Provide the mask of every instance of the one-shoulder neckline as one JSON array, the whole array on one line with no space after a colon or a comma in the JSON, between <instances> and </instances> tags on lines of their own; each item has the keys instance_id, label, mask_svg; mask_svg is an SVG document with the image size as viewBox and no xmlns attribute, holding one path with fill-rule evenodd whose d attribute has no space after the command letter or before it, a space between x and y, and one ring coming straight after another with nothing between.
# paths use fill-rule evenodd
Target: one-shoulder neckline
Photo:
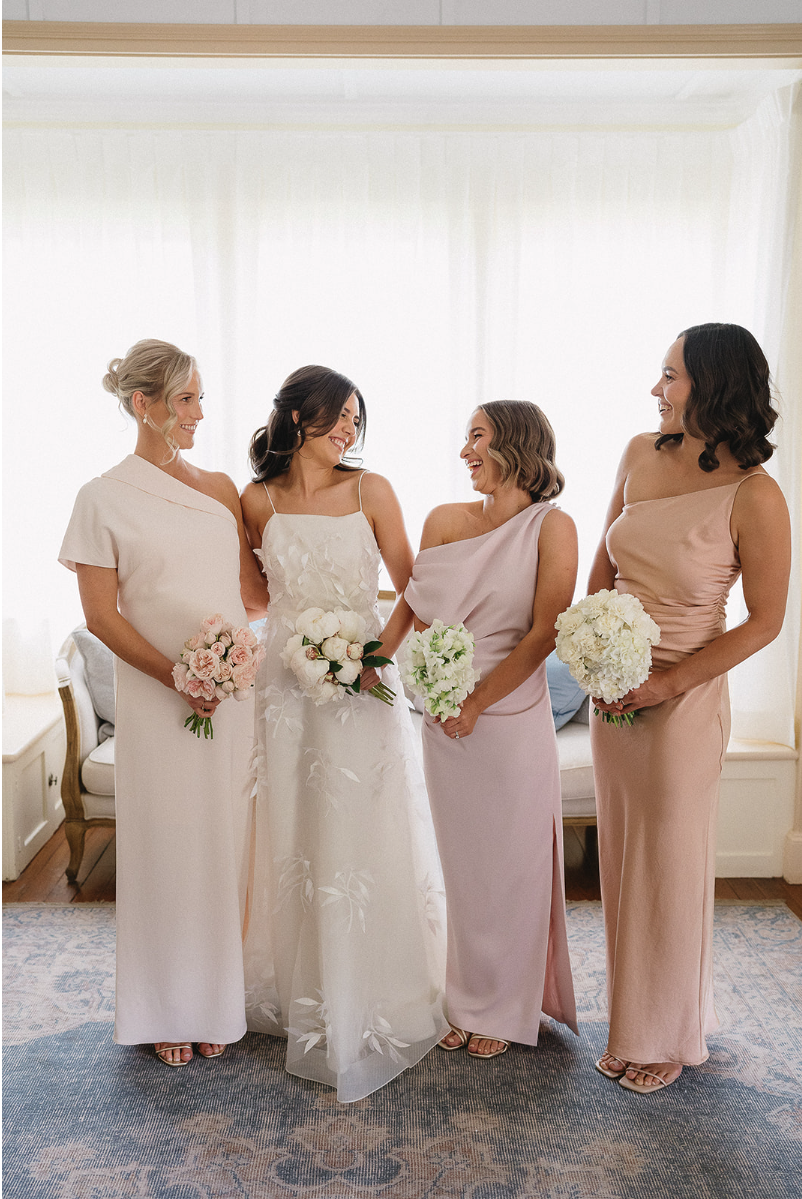
<instances>
[{"instance_id":1,"label":"one-shoulder neckline","mask_svg":"<svg viewBox=\"0 0 802 1199\"><path fill-rule=\"evenodd\" d=\"M424 554L451 547L481 541L507 528L521 517L543 507L551 509L555 507L548 501L539 501L528 506L498 526L482 534L443 543L420 550L418 554Z\"/></svg>"},{"instance_id":2,"label":"one-shoulder neckline","mask_svg":"<svg viewBox=\"0 0 802 1199\"><path fill-rule=\"evenodd\" d=\"M209 513L215 512L237 525L236 516L224 503L211 494L195 488L163 470L156 465L140 455L132 453L115 466L104 472L101 478L108 478L128 484L164 500ZM144 487L143 480L130 474L138 471L143 474L143 479L148 479L148 484Z\"/></svg>"},{"instance_id":3,"label":"one-shoulder neckline","mask_svg":"<svg viewBox=\"0 0 802 1199\"><path fill-rule=\"evenodd\" d=\"M755 471L751 474L747 475L728 484L720 484L713 487L695 489L691 491L663 497L656 497L635 501L625 501L624 508L649 503L664 502L717 491L739 486L750 478L765 474L769 477L766 472Z\"/></svg>"}]
</instances>

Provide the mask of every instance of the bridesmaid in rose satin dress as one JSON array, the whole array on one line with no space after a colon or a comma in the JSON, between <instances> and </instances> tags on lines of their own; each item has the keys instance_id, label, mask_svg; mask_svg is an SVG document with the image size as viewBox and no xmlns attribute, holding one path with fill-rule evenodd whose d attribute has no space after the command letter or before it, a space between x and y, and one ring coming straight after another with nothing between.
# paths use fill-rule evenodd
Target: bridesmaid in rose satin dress
<instances>
[{"instance_id":1,"label":"bridesmaid in rose satin dress","mask_svg":"<svg viewBox=\"0 0 802 1199\"><path fill-rule=\"evenodd\" d=\"M761 466L773 453L767 438L777 417L770 398L768 364L753 336L737 325L707 324L686 329L669 348L653 394L659 401L660 433L637 436L624 453L588 591L611 588L636 595L661 629L661 643L653 652L653 670L646 682L616 703L596 706L610 712L640 712L631 729L591 719L599 833L600 877L606 929L609 1020L608 1048L596 1068L628 1089L647 1095L676 1081L684 1065L699 1065L709 1056L704 1036L718 1026L712 994L712 940L718 788L730 730L726 672L775 638L782 626L790 565L790 528L783 494ZM740 572L748 619L725 633L724 610L727 594Z\"/></svg>"},{"instance_id":2,"label":"bridesmaid in rose satin dress","mask_svg":"<svg viewBox=\"0 0 802 1199\"><path fill-rule=\"evenodd\" d=\"M554 435L546 418L533 403L493 402L473 412L462 456L481 501L440 506L427 517L420 551L405 595L419 632L438 618L448 625L462 621L476 639L475 665L482 677L457 716L441 723L425 716L423 739L425 772L446 887L448 937L446 995L451 1031L440 1043L445 1050L467 1046L470 1056L486 1059L505 1052L510 1040L536 1046L542 1011L578 1032L565 923L559 766L544 663L555 642L555 618L572 601L576 572L576 532L571 518L546 501L560 492L564 482L554 463Z\"/></svg>"}]
</instances>

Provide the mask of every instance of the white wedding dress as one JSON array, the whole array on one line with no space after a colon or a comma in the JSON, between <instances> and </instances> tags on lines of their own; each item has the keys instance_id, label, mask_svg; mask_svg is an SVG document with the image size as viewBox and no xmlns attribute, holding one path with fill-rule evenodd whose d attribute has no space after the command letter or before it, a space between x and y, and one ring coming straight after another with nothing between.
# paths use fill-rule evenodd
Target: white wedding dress
<instances>
[{"instance_id":1,"label":"white wedding dress","mask_svg":"<svg viewBox=\"0 0 802 1199\"><path fill-rule=\"evenodd\" d=\"M421 1059L448 1029L443 1010L445 962L444 892L423 776L416 757L411 721L395 665L384 669L383 678L398 696L392 708L365 694L317 705L303 695L279 655L294 630L296 616L309 607L353 609L367 619L367 639L374 639L380 628L377 604L380 557L372 529L361 509L342 517L275 513L265 527L261 556L271 597L262 637L267 652L257 683L257 783L255 839L245 951L246 1007L249 1029L288 1038L286 1068L290 1073L336 1087L341 1102L360 1100Z\"/></svg>"}]
</instances>

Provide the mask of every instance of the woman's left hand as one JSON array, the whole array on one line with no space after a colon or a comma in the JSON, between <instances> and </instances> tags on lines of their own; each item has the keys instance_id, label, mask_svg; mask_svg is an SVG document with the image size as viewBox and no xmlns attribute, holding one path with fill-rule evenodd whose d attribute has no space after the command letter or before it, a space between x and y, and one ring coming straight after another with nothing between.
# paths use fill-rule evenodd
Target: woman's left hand
<instances>
[{"instance_id":1,"label":"woman's left hand","mask_svg":"<svg viewBox=\"0 0 802 1199\"><path fill-rule=\"evenodd\" d=\"M360 693L367 693L381 681L381 677L375 667L370 667L363 670L360 676Z\"/></svg>"},{"instance_id":2,"label":"woman's left hand","mask_svg":"<svg viewBox=\"0 0 802 1199\"><path fill-rule=\"evenodd\" d=\"M654 671L640 686L632 690L620 699L609 703L593 698L592 702L598 710L617 715L627 714L643 708L654 706L674 697L678 692L672 687L670 671Z\"/></svg>"},{"instance_id":3,"label":"woman's left hand","mask_svg":"<svg viewBox=\"0 0 802 1199\"><path fill-rule=\"evenodd\" d=\"M480 713L470 701L470 695L464 702L458 716L450 717L444 721L436 718L440 723L444 733L449 737L456 740L469 736L473 731Z\"/></svg>"}]
</instances>

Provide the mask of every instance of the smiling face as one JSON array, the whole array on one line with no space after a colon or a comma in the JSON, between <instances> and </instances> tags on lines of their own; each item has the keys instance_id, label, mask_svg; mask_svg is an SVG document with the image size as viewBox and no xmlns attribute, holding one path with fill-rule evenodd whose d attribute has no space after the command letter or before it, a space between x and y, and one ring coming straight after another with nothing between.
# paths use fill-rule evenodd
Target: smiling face
<instances>
[{"instance_id":1,"label":"smiling face","mask_svg":"<svg viewBox=\"0 0 802 1199\"><path fill-rule=\"evenodd\" d=\"M193 447L198 424L203 419L201 383L198 373L193 372L185 388L172 396L171 405L176 417L175 423L171 427L172 413L165 399L150 400L140 392L134 393L132 400L135 410L143 412L146 428L163 435L167 433L171 442L179 450L187 450Z\"/></svg>"},{"instance_id":2,"label":"smiling face","mask_svg":"<svg viewBox=\"0 0 802 1199\"><path fill-rule=\"evenodd\" d=\"M683 419L692 389L692 381L686 369L683 353L684 338L680 337L671 345L664 359L660 379L650 393L658 399L659 419L659 431L661 435L681 434L686 431L683 425Z\"/></svg>"},{"instance_id":3,"label":"smiling face","mask_svg":"<svg viewBox=\"0 0 802 1199\"><path fill-rule=\"evenodd\" d=\"M483 410L479 408L473 413L468 426L466 443L460 454L469 471L473 489L482 494L489 494L501 484L502 474L500 465L488 454L494 431Z\"/></svg>"},{"instance_id":4,"label":"smiling face","mask_svg":"<svg viewBox=\"0 0 802 1199\"><path fill-rule=\"evenodd\" d=\"M359 405L356 393L352 393L345 402L337 420L327 433L316 436L308 436L300 453L304 456L312 456L320 458L334 466L339 465L343 457L356 441L360 423Z\"/></svg>"}]
</instances>

